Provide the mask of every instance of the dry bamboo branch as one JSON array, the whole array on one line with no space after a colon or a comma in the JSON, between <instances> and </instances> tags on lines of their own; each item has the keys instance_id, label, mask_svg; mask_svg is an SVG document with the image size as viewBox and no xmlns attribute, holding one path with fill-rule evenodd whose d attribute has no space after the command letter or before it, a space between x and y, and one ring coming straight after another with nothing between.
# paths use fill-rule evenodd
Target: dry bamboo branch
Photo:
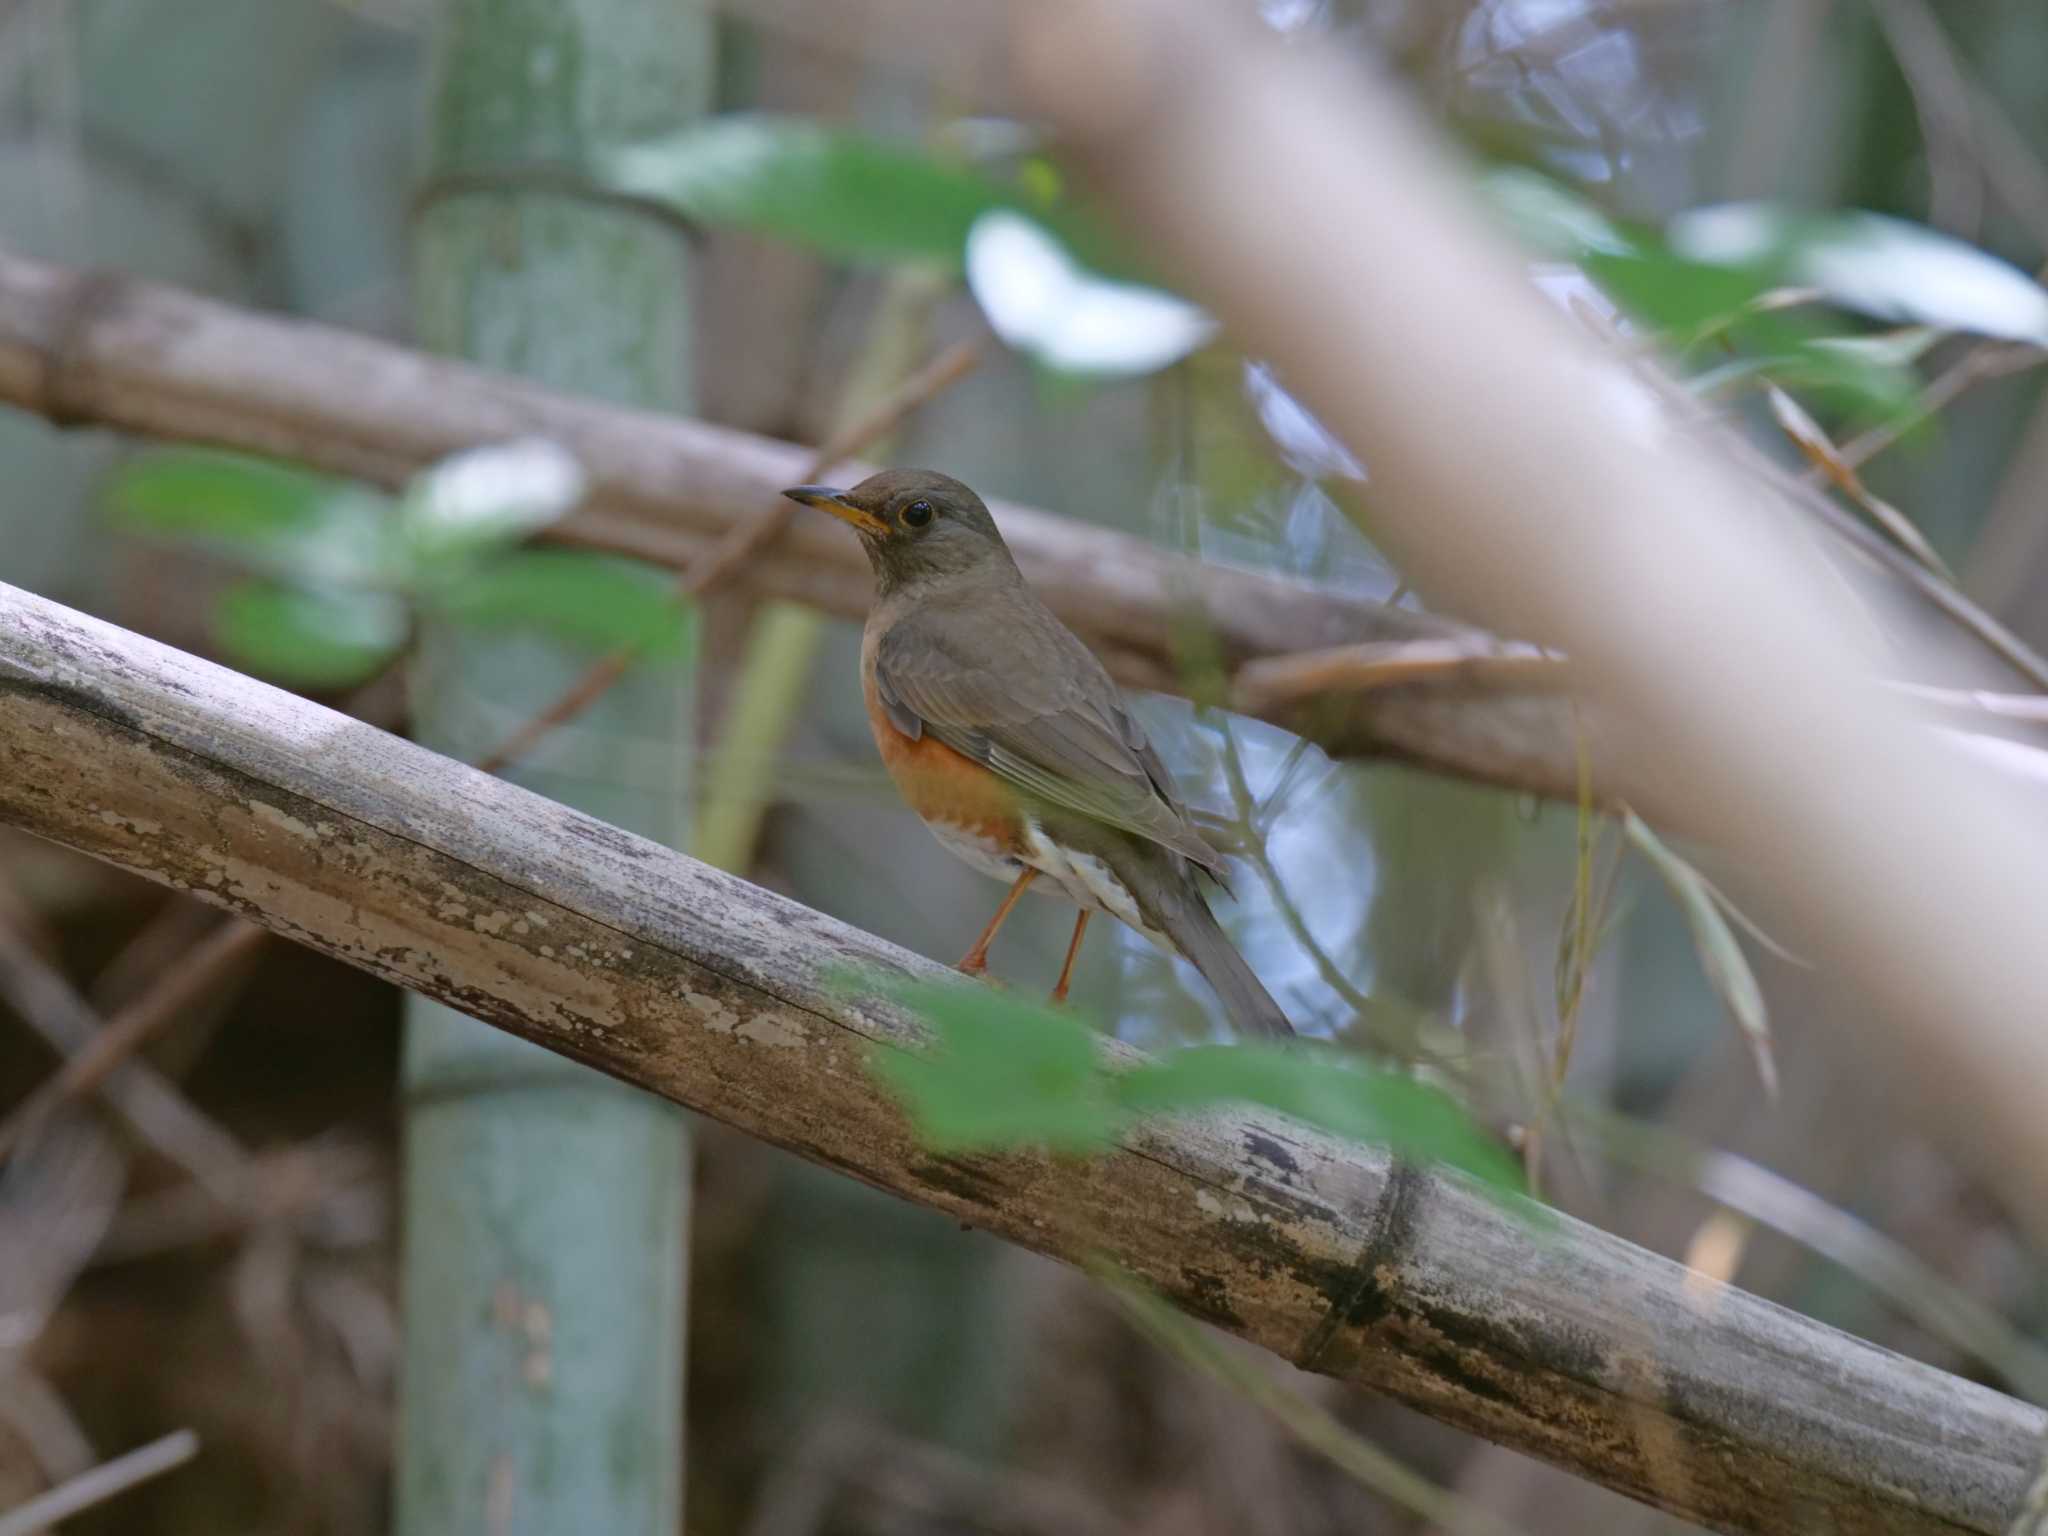
<instances>
[{"instance_id":1,"label":"dry bamboo branch","mask_svg":"<svg viewBox=\"0 0 2048 1536\"><path fill-rule=\"evenodd\" d=\"M810 450L706 424L568 398L530 384L320 325L268 317L135 280L40 265L0 252L0 401L60 422L268 454L389 485L454 450L532 433L557 440L592 474L593 496L557 536L687 570L749 525L785 486L802 482ZM1029 508L999 504L995 511L1027 577L1061 616L1094 644L1125 684L1171 691L1180 685L1174 633L1196 611L1207 617L1225 664L1346 644L1436 641L1481 647L1488 637L1444 619L1362 600L1326 587L1181 559L1134 539ZM1576 758L1567 714L1558 699L1495 687L1418 685L1376 692L1324 710L1275 709L1276 723L1326 732L1319 742L1338 755L1385 754L1429 769L1561 799L1576 797ZM731 574L755 595L803 602L846 617L865 614L872 579L854 541L822 519L799 519ZM1630 783L1616 791L1666 825L1685 821L1651 786Z\"/></svg>"},{"instance_id":2,"label":"dry bamboo branch","mask_svg":"<svg viewBox=\"0 0 2048 1536\"><path fill-rule=\"evenodd\" d=\"M1138 1132L1123 1151L1083 1163L1027 1154L959 1160L925 1152L864 1069L869 1051L914 1043L913 1023L837 981L849 965L938 978L943 968L675 853L327 710L17 590L0 586L0 818L180 889L821 1163L1040 1251L1074 1261L1105 1253L1193 1313L1310 1369L1380 1389L1430 1414L1710 1525L1736 1531L1989 1532L2000 1530L2025 1489L2045 1417L2039 1410L1842 1335L1565 1218L1542 1232L1471 1189L1261 1115L1185 1117Z\"/></svg>"}]
</instances>

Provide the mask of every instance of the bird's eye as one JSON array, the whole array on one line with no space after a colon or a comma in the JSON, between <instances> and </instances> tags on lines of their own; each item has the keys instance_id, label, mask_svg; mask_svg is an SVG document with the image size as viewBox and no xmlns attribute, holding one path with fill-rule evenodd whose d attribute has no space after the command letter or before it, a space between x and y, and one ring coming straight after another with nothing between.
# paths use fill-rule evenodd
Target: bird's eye
<instances>
[{"instance_id":1,"label":"bird's eye","mask_svg":"<svg viewBox=\"0 0 2048 1536\"><path fill-rule=\"evenodd\" d=\"M902 520L907 527L920 528L931 522L935 511L930 502L925 500L919 500L907 505L902 514Z\"/></svg>"}]
</instances>

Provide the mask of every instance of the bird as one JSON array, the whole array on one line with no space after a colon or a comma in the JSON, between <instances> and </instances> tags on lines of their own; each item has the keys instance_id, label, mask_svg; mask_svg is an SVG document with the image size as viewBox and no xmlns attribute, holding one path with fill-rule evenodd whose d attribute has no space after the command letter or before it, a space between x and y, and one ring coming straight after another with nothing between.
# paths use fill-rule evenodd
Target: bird
<instances>
[{"instance_id":1,"label":"bird","mask_svg":"<svg viewBox=\"0 0 2048 1536\"><path fill-rule=\"evenodd\" d=\"M854 529L873 569L875 597L864 627L860 666L864 700L879 755L903 797L945 847L977 870L1008 883L1009 890L957 969L983 976L990 944L1026 890L1041 879L1080 908L1052 1000L1064 1003L1090 917L1103 911L1192 963L1214 989L1238 1032L1268 1036L1293 1035L1291 1024L1209 909L1198 879L1229 890L1223 858L1196 830L1154 745L1095 654L1031 592L981 496L956 478L930 470L891 468L844 489L810 484L783 491L792 501L830 513Z\"/></svg>"}]
</instances>

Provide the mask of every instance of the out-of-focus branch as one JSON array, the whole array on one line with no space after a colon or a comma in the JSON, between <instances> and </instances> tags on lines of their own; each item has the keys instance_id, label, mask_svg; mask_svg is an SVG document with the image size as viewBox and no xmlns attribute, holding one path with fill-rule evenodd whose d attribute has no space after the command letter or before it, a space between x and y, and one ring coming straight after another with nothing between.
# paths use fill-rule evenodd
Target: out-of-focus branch
<instances>
[{"instance_id":1,"label":"out-of-focus branch","mask_svg":"<svg viewBox=\"0 0 2048 1536\"><path fill-rule=\"evenodd\" d=\"M198 1111L155 1068L116 1052L103 1060L107 1070L101 1088L110 1104L142 1141L213 1191L229 1192L244 1160L244 1150L229 1133ZM60 974L39 958L10 927L0 922L0 993L49 1044L72 1060L83 1059L96 1070L102 1061L99 1048L104 1031L96 1014ZM261 930L239 925L232 942L221 938L193 952L184 965L124 1011L124 1017L153 1029L214 987L230 966L260 940Z\"/></svg>"},{"instance_id":2,"label":"out-of-focus branch","mask_svg":"<svg viewBox=\"0 0 2048 1536\"><path fill-rule=\"evenodd\" d=\"M0 1536L32 1536L113 1498L143 1482L172 1470L191 1459L199 1449L198 1437L188 1429L175 1432L96 1467L0 1515Z\"/></svg>"},{"instance_id":3,"label":"out-of-focus branch","mask_svg":"<svg viewBox=\"0 0 2048 1536\"><path fill-rule=\"evenodd\" d=\"M1919 725L1875 677L1837 578L1699 433L1677 430L1632 393L1629 381L1541 301L1392 86L1330 52L1290 48L1242 8L1173 6L1162 0L1063 0L1015 10L1023 84L1099 189L1243 344L1269 356L1308 406L1372 468L1374 535L1420 588L1451 608L1569 654L1589 693L1636 727L1690 824L1708 832L1777 890L1823 960L1883 1005L1865 1039L1885 1047L2048 1247L2048 1129L2039 1094L2048 1077L2048 954L2037 929L2048 902L2048 830L2035 808Z\"/></svg>"},{"instance_id":4,"label":"out-of-focus branch","mask_svg":"<svg viewBox=\"0 0 2048 1536\"><path fill-rule=\"evenodd\" d=\"M135 280L49 267L0 253L0 401L59 421L268 454L389 485L460 448L532 433L554 439L574 453L593 477L590 501L553 536L687 570L750 525L783 487L802 482L810 450L697 422L569 398L520 381L319 325L268 317ZM1207 621L1224 664L1348 644L1426 641L1484 647L1489 638L1443 618L1366 601L1326 587L1183 559L1140 541L1030 508L999 504L995 510L1028 578L1058 613L1094 644L1123 683L1173 692L1182 686L1175 639L1192 613ZM1575 795L1576 769L1567 714L1557 699L1494 687L1420 683L1350 699L1333 711L1275 710L1275 722L1301 729L1328 721L1330 751L1382 753L1438 771L1562 799ZM865 614L872 580L853 538L824 518L800 518L730 571L735 582L758 596L803 602L846 617ZM1672 825L1685 818L1646 787L1631 784L1625 797Z\"/></svg>"},{"instance_id":5,"label":"out-of-focus branch","mask_svg":"<svg viewBox=\"0 0 2048 1536\"><path fill-rule=\"evenodd\" d=\"M1996 1532L2021 1495L2044 1422L2042 1411L1847 1337L1728 1287L1707 1292L1683 1268L1559 1215L1538 1231L1493 1197L1267 1116L1219 1113L1144 1127L1119 1152L1083 1162L1036 1153L957 1159L929 1153L865 1067L872 1053L916 1044L913 1021L845 982L849 966L936 980L944 968L654 844L315 705L6 586L0 586L0 818L234 910L252 921L913 1201L1072 1262L1105 1255L1199 1316L1318 1372L1377 1387L1426 1412L1708 1523L1739 1531Z\"/></svg>"},{"instance_id":6,"label":"out-of-focus branch","mask_svg":"<svg viewBox=\"0 0 2048 1536\"><path fill-rule=\"evenodd\" d=\"M58 1070L0 1122L0 1159L4 1159L17 1142L64 1104L103 1085L154 1036L221 983L223 978L256 950L264 930L231 921L220 926L157 981L138 1000L91 1033ZM217 1182L240 1158L228 1159L232 1141L192 1112L181 1111L175 1134L165 1138L160 1128L161 1110L141 1115L137 1122L159 1140L167 1139L184 1163L200 1162L196 1171ZM196 1143L193 1138L195 1125L208 1127ZM19 981L13 990L17 996L30 995ZM124 1095L132 1110L133 1084ZM57 995L44 981L43 989L51 998ZM69 1021L62 1028L67 1039L71 1034ZM0 940L12 945L12 935Z\"/></svg>"}]
</instances>

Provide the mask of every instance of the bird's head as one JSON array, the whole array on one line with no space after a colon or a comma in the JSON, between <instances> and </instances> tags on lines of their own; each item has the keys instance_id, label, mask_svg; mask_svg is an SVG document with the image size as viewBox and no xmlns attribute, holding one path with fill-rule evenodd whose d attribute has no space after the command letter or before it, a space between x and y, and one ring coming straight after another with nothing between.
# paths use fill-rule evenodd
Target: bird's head
<instances>
[{"instance_id":1,"label":"bird's head","mask_svg":"<svg viewBox=\"0 0 2048 1536\"><path fill-rule=\"evenodd\" d=\"M801 486L783 492L789 499L824 510L852 526L859 535L883 590L890 590L953 574L985 570L1014 577L1015 566L984 502L972 489L950 476L927 470L896 469L879 472L847 490L823 486Z\"/></svg>"}]
</instances>

